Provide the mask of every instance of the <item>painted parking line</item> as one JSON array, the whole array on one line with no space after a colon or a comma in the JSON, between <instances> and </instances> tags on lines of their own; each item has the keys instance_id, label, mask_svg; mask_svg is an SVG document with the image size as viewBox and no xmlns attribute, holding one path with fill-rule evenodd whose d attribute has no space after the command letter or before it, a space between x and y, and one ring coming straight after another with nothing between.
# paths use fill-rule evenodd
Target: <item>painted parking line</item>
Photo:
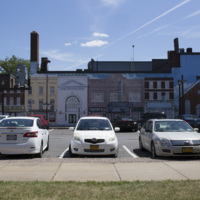
<instances>
[{"instance_id":1,"label":"painted parking line","mask_svg":"<svg viewBox=\"0 0 200 200\"><path fill-rule=\"evenodd\" d=\"M132 157L137 158L138 158L138 156L130 151L127 147L123 145L123 147Z\"/></svg>"},{"instance_id":2,"label":"painted parking line","mask_svg":"<svg viewBox=\"0 0 200 200\"><path fill-rule=\"evenodd\" d=\"M63 158L66 153L69 149L68 147L60 156L59 158Z\"/></svg>"}]
</instances>

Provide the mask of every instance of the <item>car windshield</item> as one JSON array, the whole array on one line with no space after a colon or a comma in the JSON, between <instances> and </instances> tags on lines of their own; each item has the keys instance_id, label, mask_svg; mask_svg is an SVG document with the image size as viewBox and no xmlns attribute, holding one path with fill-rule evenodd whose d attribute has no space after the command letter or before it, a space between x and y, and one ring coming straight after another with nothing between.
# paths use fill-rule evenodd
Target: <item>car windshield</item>
<instances>
[{"instance_id":1,"label":"car windshield","mask_svg":"<svg viewBox=\"0 0 200 200\"><path fill-rule=\"evenodd\" d=\"M190 126L189 124L183 121L156 121L155 124L154 130L157 132L194 132L194 131Z\"/></svg>"},{"instance_id":2,"label":"car windshield","mask_svg":"<svg viewBox=\"0 0 200 200\"><path fill-rule=\"evenodd\" d=\"M33 125L33 120L31 119L5 119L1 121L0 126L1 127L32 127Z\"/></svg>"},{"instance_id":3,"label":"car windshield","mask_svg":"<svg viewBox=\"0 0 200 200\"><path fill-rule=\"evenodd\" d=\"M77 127L77 130L112 130L112 129L108 120L102 119L84 119L80 120L80 121Z\"/></svg>"},{"instance_id":4,"label":"car windshield","mask_svg":"<svg viewBox=\"0 0 200 200\"><path fill-rule=\"evenodd\" d=\"M6 117L0 116L0 120L4 119Z\"/></svg>"}]
</instances>

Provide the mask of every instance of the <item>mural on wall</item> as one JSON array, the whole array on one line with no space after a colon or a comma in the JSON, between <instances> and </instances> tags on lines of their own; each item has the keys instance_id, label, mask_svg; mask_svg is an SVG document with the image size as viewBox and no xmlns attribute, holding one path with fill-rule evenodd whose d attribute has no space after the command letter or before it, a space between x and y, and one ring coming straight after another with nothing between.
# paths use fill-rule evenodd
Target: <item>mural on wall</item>
<instances>
[{"instance_id":1,"label":"mural on wall","mask_svg":"<svg viewBox=\"0 0 200 200\"><path fill-rule=\"evenodd\" d=\"M112 120L118 116L129 116L137 120L146 112L165 112L170 118L174 118L174 88L173 79L171 74L140 74L131 74L125 73L121 74L119 73L115 74L115 73L110 74L106 73L96 74L88 74L88 105L90 114L93 114L92 110L104 110L104 112L98 112L98 114L104 115L106 114ZM108 107L112 105L119 109ZM123 107L121 103L125 103ZM120 110L121 106L124 108ZM117 101L119 105L117 107ZM124 109L125 106L128 109ZM112 103L115 102L115 104Z\"/></svg>"}]
</instances>

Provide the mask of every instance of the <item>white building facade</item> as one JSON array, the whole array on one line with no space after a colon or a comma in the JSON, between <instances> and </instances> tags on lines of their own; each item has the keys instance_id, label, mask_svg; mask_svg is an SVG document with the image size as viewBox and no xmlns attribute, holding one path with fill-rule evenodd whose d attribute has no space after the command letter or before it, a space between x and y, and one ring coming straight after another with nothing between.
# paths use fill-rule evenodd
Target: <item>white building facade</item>
<instances>
[{"instance_id":1,"label":"white building facade","mask_svg":"<svg viewBox=\"0 0 200 200\"><path fill-rule=\"evenodd\" d=\"M57 101L57 121L59 126L73 126L76 124L80 117L85 116L87 115L88 101L88 79L87 75L83 74L67 75L62 74L58 74L58 85L57 92L58 96Z\"/></svg>"}]
</instances>

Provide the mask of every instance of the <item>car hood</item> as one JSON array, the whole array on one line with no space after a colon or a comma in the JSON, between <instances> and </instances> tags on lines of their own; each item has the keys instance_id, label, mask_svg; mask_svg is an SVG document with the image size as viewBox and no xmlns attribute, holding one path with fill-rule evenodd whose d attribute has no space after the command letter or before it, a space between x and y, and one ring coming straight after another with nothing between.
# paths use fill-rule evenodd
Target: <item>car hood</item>
<instances>
[{"instance_id":1,"label":"car hood","mask_svg":"<svg viewBox=\"0 0 200 200\"><path fill-rule=\"evenodd\" d=\"M83 139L87 139L94 138L101 139L99 138L104 139L108 139L111 134L115 134L115 132L113 131L75 131L75 134L79 134L79 136Z\"/></svg>"},{"instance_id":2,"label":"car hood","mask_svg":"<svg viewBox=\"0 0 200 200\"><path fill-rule=\"evenodd\" d=\"M158 138L165 138L169 140L200 140L200 134L196 132L160 132L156 134Z\"/></svg>"}]
</instances>

